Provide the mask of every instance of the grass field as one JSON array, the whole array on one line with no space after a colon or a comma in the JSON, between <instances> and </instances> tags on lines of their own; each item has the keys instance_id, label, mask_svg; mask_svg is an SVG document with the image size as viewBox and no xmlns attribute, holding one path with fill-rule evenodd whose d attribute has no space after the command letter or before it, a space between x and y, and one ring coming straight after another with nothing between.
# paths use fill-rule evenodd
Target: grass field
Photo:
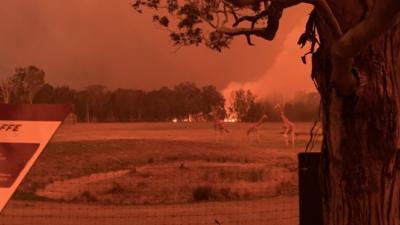
<instances>
[{"instance_id":1,"label":"grass field","mask_svg":"<svg viewBox=\"0 0 400 225\"><path fill-rule=\"evenodd\" d=\"M47 220L54 224L215 224L215 218L222 224L263 224L267 221L271 224L296 224L298 214L297 205L297 154L303 150L309 138L310 123L296 123L296 147L292 148L285 145L282 137L280 123L266 123L261 127L259 139L245 136L246 128L250 125L242 123L227 124L230 133L216 137L211 124L207 123L128 123L124 124L67 124L60 129L21 186L11 202L0 216L0 224L47 224Z\"/></svg>"}]
</instances>

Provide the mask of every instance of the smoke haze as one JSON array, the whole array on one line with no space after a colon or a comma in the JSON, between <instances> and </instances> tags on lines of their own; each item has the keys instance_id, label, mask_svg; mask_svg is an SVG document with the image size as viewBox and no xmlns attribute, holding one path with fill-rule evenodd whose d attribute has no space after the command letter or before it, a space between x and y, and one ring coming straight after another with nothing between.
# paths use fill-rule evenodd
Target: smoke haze
<instances>
[{"instance_id":1,"label":"smoke haze","mask_svg":"<svg viewBox=\"0 0 400 225\"><path fill-rule=\"evenodd\" d=\"M309 62L305 66L300 57L304 54L305 50L294 44L297 42L299 36L304 30L304 24L307 18L305 17L298 21L296 26L286 37L283 44L283 48L277 56L272 65L266 68L262 76L252 81L242 82L231 82L222 91L226 99L229 99L232 91L240 89L250 90L256 95L258 100L261 100L269 96L279 94L289 98L293 97L298 91L310 91L315 90L314 85L310 77L311 71L310 57L307 58Z\"/></svg>"},{"instance_id":2,"label":"smoke haze","mask_svg":"<svg viewBox=\"0 0 400 225\"><path fill-rule=\"evenodd\" d=\"M300 63L299 58L306 50L299 50L296 44L295 36L300 34L306 17L310 11L309 7L301 5L285 11L276 39L272 42L254 38L255 47L248 46L244 37L238 37L232 44L230 49L219 54L203 47L193 47L183 48L173 54L175 48L169 40L168 34L152 22L151 14L138 14L129 6L130 0L73 0L65 1L43 0L3 0L0 6L0 29L2 33L0 37L0 78L11 75L17 66L35 65L46 71L46 80L53 85L68 85L74 88L81 88L93 84L101 84L111 88L121 87L125 88L152 89L164 86L172 86L180 82L192 81L200 85L212 84L223 90L231 82L251 84L247 81L270 82L275 85L281 85L281 80L292 81L298 90L308 88L309 76L306 69L301 69L308 74L296 75L292 74L293 70L277 72L283 63L294 69L296 63ZM259 86L256 92L263 96L262 88L268 86ZM285 36L291 32L290 39ZM298 18L303 18L301 25ZM271 84L267 90L272 90Z\"/></svg>"}]
</instances>

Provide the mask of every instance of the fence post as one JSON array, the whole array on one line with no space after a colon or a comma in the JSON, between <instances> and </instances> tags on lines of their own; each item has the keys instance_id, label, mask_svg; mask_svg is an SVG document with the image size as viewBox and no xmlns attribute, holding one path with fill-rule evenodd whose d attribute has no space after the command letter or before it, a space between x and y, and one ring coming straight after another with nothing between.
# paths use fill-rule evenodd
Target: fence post
<instances>
[{"instance_id":1,"label":"fence post","mask_svg":"<svg viewBox=\"0 0 400 225\"><path fill-rule=\"evenodd\" d=\"M298 165L299 183L299 219L300 225L323 225L322 208L322 192L320 170L319 171L321 157L321 153L311 152L313 153L298 153L298 159L299 167Z\"/></svg>"}]
</instances>

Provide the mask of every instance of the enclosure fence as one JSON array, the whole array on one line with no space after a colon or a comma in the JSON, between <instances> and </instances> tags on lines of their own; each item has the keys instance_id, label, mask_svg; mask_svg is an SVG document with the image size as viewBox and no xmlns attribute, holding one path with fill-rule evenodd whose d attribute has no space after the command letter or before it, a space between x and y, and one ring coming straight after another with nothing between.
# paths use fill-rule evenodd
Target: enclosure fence
<instances>
[{"instance_id":1,"label":"enclosure fence","mask_svg":"<svg viewBox=\"0 0 400 225\"><path fill-rule=\"evenodd\" d=\"M165 165L154 168L146 167L103 173L99 173L77 178L58 180L43 173L41 178L50 181L46 186L35 185L29 175L20 189L0 215L0 224L9 225L37 225L41 224L74 225L84 224L93 225L124 224L147 225L209 225L213 224L222 225L246 224L293 225L299 225L297 175L295 168L289 176L284 174L279 170L271 170L248 168L243 168L239 166L229 166L207 167L174 163L174 165ZM161 177L164 171L175 171L173 176Z\"/></svg>"}]
</instances>

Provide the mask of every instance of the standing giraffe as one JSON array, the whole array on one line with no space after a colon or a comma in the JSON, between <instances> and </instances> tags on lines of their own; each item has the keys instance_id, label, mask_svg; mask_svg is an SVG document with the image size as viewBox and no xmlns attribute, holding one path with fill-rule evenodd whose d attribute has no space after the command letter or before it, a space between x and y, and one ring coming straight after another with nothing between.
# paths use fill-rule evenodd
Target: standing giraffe
<instances>
[{"instance_id":1,"label":"standing giraffe","mask_svg":"<svg viewBox=\"0 0 400 225\"><path fill-rule=\"evenodd\" d=\"M229 133L229 130L228 130L224 127L223 122L219 119L218 115L218 111L216 107L211 113L210 113L213 119L214 130L216 134L216 135L221 134L225 133L223 132Z\"/></svg>"},{"instance_id":2,"label":"standing giraffe","mask_svg":"<svg viewBox=\"0 0 400 225\"><path fill-rule=\"evenodd\" d=\"M268 116L265 114L263 114L263 115L258 122L257 122L251 126L249 128L246 133L247 135L248 136L253 133L254 133L254 134L257 138L258 141L259 139L259 128L262 124L264 121L264 120L268 119Z\"/></svg>"},{"instance_id":3,"label":"standing giraffe","mask_svg":"<svg viewBox=\"0 0 400 225\"><path fill-rule=\"evenodd\" d=\"M291 135L291 142L293 149L295 145L295 126L285 115L280 105L278 103L275 107L282 120L283 124L284 131L283 134L285 141L286 145L289 146L288 133L292 134Z\"/></svg>"}]
</instances>

